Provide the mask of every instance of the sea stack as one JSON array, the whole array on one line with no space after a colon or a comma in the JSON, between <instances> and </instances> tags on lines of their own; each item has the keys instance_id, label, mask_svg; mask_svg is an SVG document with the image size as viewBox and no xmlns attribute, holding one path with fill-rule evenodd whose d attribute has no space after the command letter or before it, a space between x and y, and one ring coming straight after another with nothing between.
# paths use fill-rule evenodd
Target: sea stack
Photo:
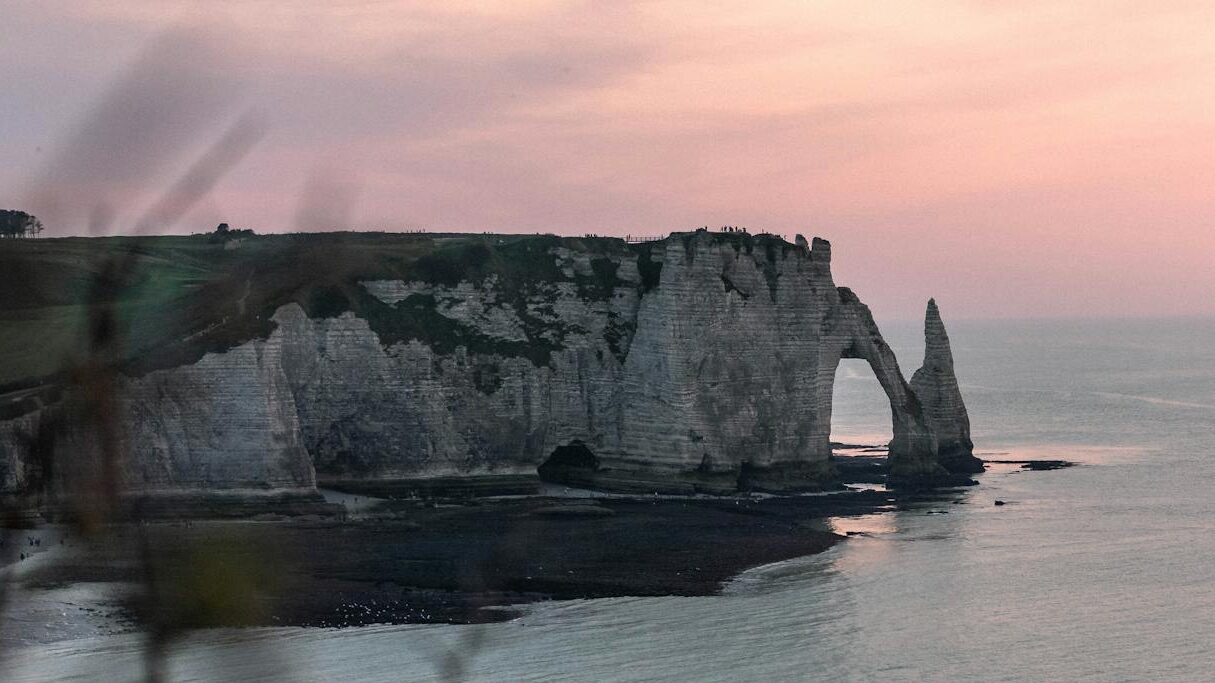
<instances>
[{"instance_id":1,"label":"sea stack","mask_svg":"<svg viewBox=\"0 0 1215 683\"><path fill-rule=\"evenodd\" d=\"M942 321L935 300L929 299L925 319L925 355L923 365L912 377L911 386L922 406L924 414L937 438L938 462L952 473L975 473L984 471L983 462L973 455L969 418L957 381L949 338Z\"/></svg>"}]
</instances>

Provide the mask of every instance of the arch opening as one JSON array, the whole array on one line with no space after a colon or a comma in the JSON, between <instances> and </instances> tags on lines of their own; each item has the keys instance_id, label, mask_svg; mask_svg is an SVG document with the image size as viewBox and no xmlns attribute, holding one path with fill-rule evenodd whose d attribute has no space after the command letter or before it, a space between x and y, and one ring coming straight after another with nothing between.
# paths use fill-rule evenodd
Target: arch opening
<instances>
[{"instance_id":1,"label":"arch opening","mask_svg":"<svg viewBox=\"0 0 1215 683\"><path fill-rule=\"evenodd\" d=\"M538 476L542 482L572 486L589 486L593 484L600 461L582 440L573 440L567 444L556 448L545 461L537 469Z\"/></svg>"},{"instance_id":2,"label":"arch opening","mask_svg":"<svg viewBox=\"0 0 1215 683\"><path fill-rule=\"evenodd\" d=\"M832 451L832 461L844 481L862 481L869 479L880 481L888 453L888 446L894 435L891 400L867 360L856 358L843 358L837 367L832 392L830 427L830 440Z\"/></svg>"}]
</instances>

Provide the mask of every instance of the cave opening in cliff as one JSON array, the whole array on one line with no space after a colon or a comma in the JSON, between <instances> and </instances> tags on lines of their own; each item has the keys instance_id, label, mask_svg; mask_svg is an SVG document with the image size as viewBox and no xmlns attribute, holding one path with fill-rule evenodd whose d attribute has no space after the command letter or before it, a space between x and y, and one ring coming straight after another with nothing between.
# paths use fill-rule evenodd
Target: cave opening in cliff
<instances>
[{"instance_id":1,"label":"cave opening in cliff","mask_svg":"<svg viewBox=\"0 0 1215 683\"><path fill-rule=\"evenodd\" d=\"M599 465L598 459L583 441L575 440L567 444L556 448L545 462L537 468L539 477L543 482L567 485L588 485Z\"/></svg>"},{"instance_id":2,"label":"cave opening in cliff","mask_svg":"<svg viewBox=\"0 0 1215 683\"><path fill-rule=\"evenodd\" d=\"M833 391L830 438L835 452L859 450L846 446L885 447L892 438L892 421L890 401L867 361L860 359L843 359L837 367Z\"/></svg>"}]
</instances>

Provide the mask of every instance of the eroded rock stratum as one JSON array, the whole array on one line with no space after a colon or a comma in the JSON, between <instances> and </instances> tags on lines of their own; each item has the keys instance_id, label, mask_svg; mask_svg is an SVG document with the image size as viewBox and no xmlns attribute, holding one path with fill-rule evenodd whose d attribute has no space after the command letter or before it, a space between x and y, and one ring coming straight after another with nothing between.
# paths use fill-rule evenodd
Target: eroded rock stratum
<instances>
[{"instance_id":1,"label":"eroded rock stratum","mask_svg":"<svg viewBox=\"0 0 1215 683\"><path fill-rule=\"evenodd\" d=\"M830 437L833 381L841 358L866 359L889 398L892 413L891 476L913 480L978 469L946 334L934 302L927 309L925 363L909 384L864 303L832 280L830 243L821 239L791 244L776 237L697 231L638 246L611 239L561 240L542 238L526 249L527 265L509 260L497 271L480 265L486 257L476 254L468 274L432 266L416 279L363 278L341 303L278 302L268 313L268 333L207 353L193 362L123 376L118 393L125 456L119 474L127 491L311 490L319 483L363 490L402 487L425 481L486 483L535 480L539 468L552 479L616 490L729 492L740 489L811 490L833 482ZM97 445L88 425L64 420L74 400L69 389L61 401L0 422L0 487L11 494L27 487L48 442L86 462Z\"/></svg>"}]
</instances>

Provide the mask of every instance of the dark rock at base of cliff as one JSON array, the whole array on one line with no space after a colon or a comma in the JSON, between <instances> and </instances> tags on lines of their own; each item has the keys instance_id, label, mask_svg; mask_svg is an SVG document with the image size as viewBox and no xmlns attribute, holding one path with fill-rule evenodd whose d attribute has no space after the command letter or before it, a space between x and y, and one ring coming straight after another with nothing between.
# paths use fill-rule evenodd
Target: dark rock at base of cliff
<instances>
[{"instance_id":1,"label":"dark rock at base of cliff","mask_svg":"<svg viewBox=\"0 0 1215 683\"><path fill-rule=\"evenodd\" d=\"M984 461L974 455L968 450L961 449L951 452L941 452L939 456L942 467L952 474L976 474L985 472Z\"/></svg>"},{"instance_id":2,"label":"dark rock at base of cliff","mask_svg":"<svg viewBox=\"0 0 1215 683\"><path fill-rule=\"evenodd\" d=\"M612 516L616 513L609 508L598 505L579 502L543 506L532 511L533 515L545 517L568 518L587 518Z\"/></svg>"},{"instance_id":3,"label":"dark rock at base of cliff","mask_svg":"<svg viewBox=\"0 0 1215 683\"><path fill-rule=\"evenodd\" d=\"M1039 471L1062 469L1074 466L1076 463L1060 460L1032 460L1022 464L1023 469Z\"/></svg>"},{"instance_id":4,"label":"dark rock at base of cliff","mask_svg":"<svg viewBox=\"0 0 1215 683\"><path fill-rule=\"evenodd\" d=\"M539 478L545 482L579 488L626 493L686 495L694 494L729 495L740 492L757 491L778 493L813 492L839 488L836 474L829 464L796 462L758 468L745 461L739 468L713 468L706 459L698 469L690 471L671 469L628 469L605 466L583 442L577 440L556 449L538 469Z\"/></svg>"},{"instance_id":5,"label":"dark rock at base of cliff","mask_svg":"<svg viewBox=\"0 0 1215 683\"><path fill-rule=\"evenodd\" d=\"M1009 464L1020 465L1023 470L1041 471L1045 471L1061 469L1072 467L1077 464L1073 462L1064 460L986 460L982 462L993 464Z\"/></svg>"},{"instance_id":6,"label":"dark rock at base of cliff","mask_svg":"<svg viewBox=\"0 0 1215 683\"><path fill-rule=\"evenodd\" d=\"M765 467L754 466L747 463L743 464L738 475L738 490L772 493L818 492L828 490L838 490L841 486L838 473L830 463L810 462L786 463Z\"/></svg>"},{"instance_id":7,"label":"dark rock at base of cliff","mask_svg":"<svg viewBox=\"0 0 1215 683\"><path fill-rule=\"evenodd\" d=\"M892 489L912 491L978 485L969 475L983 472L982 461L977 468L968 460L977 458L966 455L955 460L956 469L942 462L943 470L928 474L910 475L890 472L888 458L874 455L833 456L832 463L839 474L839 480L846 484L885 484Z\"/></svg>"},{"instance_id":8,"label":"dark rock at base of cliff","mask_svg":"<svg viewBox=\"0 0 1215 683\"><path fill-rule=\"evenodd\" d=\"M123 497L117 511L120 520L140 520L233 519L278 519L303 516L344 517L345 509L342 505L329 503L317 492L305 491L282 492L243 492L165 493ZM71 507L50 505L43 508L43 516L49 521L60 522L72 519L76 512Z\"/></svg>"},{"instance_id":9,"label":"dark rock at base of cliff","mask_svg":"<svg viewBox=\"0 0 1215 683\"><path fill-rule=\"evenodd\" d=\"M909 492L926 491L934 489L970 486L977 486L978 482L966 474L943 473L939 474L916 476L888 476L886 483L888 488L902 492Z\"/></svg>"},{"instance_id":10,"label":"dark rock at base of cliff","mask_svg":"<svg viewBox=\"0 0 1215 683\"><path fill-rule=\"evenodd\" d=\"M541 481L539 477L532 475L495 475L489 476L445 477L401 479L343 479L318 477L318 487L350 494L384 498L461 499L496 496L521 495L534 495L538 493Z\"/></svg>"},{"instance_id":11,"label":"dark rock at base of cliff","mask_svg":"<svg viewBox=\"0 0 1215 683\"><path fill-rule=\"evenodd\" d=\"M728 495L737 492L737 476L732 474L664 472L607 468L603 469L571 469L564 471L561 477L544 480L553 483L583 489L628 494L692 495L698 493Z\"/></svg>"},{"instance_id":12,"label":"dark rock at base of cliff","mask_svg":"<svg viewBox=\"0 0 1215 683\"><path fill-rule=\"evenodd\" d=\"M717 471L704 467L694 471L634 470L597 467L589 462L561 462L555 465L551 459L539 468L542 481L578 488L632 494L688 495L697 494L728 496L741 492L794 493L841 489L838 475L828 463L790 463L767 467L759 467L744 463L740 468Z\"/></svg>"},{"instance_id":13,"label":"dark rock at base of cliff","mask_svg":"<svg viewBox=\"0 0 1215 683\"><path fill-rule=\"evenodd\" d=\"M885 455L853 455L851 456L834 456L831 461L838 474L839 482L846 484L860 484L864 483L885 484L887 477L886 463L887 459Z\"/></svg>"}]
</instances>

